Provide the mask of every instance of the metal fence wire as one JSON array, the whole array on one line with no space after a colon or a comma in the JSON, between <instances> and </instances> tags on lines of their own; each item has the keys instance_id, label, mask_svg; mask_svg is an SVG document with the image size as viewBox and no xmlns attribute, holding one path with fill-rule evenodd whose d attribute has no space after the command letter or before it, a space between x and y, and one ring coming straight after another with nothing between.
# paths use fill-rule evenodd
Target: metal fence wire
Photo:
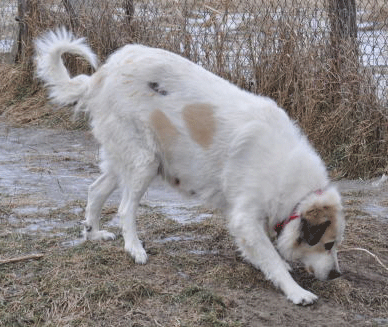
<instances>
[{"instance_id":1,"label":"metal fence wire","mask_svg":"<svg viewBox=\"0 0 388 327\"><path fill-rule=\"evenodd\" d=\"M1 61L14 61L25 42L20 34L30 18L28 37L33 37L45 28L63 24L70 27L79 35L86 36L102 59L119 47L128 42L137 42L174 51L218 74L254 91L260 91L255 88L259 73L265 73L257 67L274 64L269 60L276 53L283 52L286 64L290 56L302 58L307 70L318 70L314 62L327 63L329 58L333 59L333 47L346 44L341 51L344 55L342 60L353 60L370 75L370 87L374 89L379 99L385 103L388 95L388 73L387 66L388 54L388 11L387 0L365 0L361 1L349 0L219 0L214 1L202 0L168 0L154 1L118 0L105 1L99 0L0 0L0 47ZM35 17L29 17L34 8L38 8ZM36 19L40 23L35 27L31 20ZM333 33L336 33L337 43L333 42Z\"/></svg>"}]
</instances>

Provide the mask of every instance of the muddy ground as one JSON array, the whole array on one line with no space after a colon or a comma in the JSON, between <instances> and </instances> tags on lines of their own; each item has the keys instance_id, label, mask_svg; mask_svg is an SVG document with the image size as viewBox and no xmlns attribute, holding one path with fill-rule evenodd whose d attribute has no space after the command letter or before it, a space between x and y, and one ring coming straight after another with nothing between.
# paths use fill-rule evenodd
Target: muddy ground
<instances>
[{"instance_id":1,"label":"muddy ground","mask_svg":"<svg viewBox=\"0 0 388 327\"><path fill-rule=\"evenodd\" d=\"M388 270L382 266L388 266L388 183L376 186L370 181L337 181L343 197L347 221L345 241L340 248L339 259L343 274L342 278L329 282L322 282L311 278L298 265L294 266L294 278L303 286L319 296L319 301L311 307L294 306L256 270L241 259L226 229L224 220L218 213L203 209L196 202L183 199L159 181L154 184L142 201L138 219L139 233L149 255L149 262L145 265L136 265L124 251L122 237L106 242L82 242L81 233L88 185L98 176L98 148L90 132L24 128L14 128L0 123L0 326L388 326ZM118 223L116 215L119 195L115 193L103 210L103 223L107 229L119 235ZM40 257L13 262L9 260L36 254Z\"/></svg>"}]
</instances>

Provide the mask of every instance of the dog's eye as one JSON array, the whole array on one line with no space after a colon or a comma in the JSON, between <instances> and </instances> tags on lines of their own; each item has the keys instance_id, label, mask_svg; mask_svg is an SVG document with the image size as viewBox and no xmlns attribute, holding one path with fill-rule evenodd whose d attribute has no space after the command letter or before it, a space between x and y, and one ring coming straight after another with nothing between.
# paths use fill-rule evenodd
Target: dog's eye
<instances>
[{"instance_id":1,"label":"dog's eye","mask_svg":"<svg viewBox=\"0 0 388 327\"><path fill-rule=\"evenodd\" d=\"M327 242L329 243L325 243L324 246L327 251L331 250L333 248L334 244L334 242Z\"/></svg>"}]
</instances>

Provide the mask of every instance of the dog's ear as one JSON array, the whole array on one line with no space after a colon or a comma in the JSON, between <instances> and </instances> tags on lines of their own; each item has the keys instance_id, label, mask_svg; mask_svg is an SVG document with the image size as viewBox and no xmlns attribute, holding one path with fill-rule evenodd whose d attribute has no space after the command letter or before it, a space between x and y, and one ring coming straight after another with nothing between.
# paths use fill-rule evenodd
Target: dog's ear
<instances>
[{"instance_id":1,"label":"dog's ear","mask_svg":"<svg viewBox=\"0 0 388 327\"><path fill-rule=\"evenodd\" d=\"M298 241L300 243L305 242L311 246L316 245L320 240L324 234L327 228L330 226L331 222L332 221L328 220L322 223L318 224L314 224L310 223L310 221L305 218L301 217L301 224L300 235Z\"/></svg>"}]
</instances>

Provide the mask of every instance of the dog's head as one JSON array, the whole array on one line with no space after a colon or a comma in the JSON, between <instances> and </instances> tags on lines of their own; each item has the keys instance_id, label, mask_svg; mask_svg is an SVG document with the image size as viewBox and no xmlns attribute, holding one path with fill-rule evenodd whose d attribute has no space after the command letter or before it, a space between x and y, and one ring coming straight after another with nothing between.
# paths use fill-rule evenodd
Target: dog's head
<instances>
[{"instance_id":1,"label":"dog's head","mask_svg":"<svg viewBox=\"0 0 388 327\"><path fill-rule=\"evenodd\" d=\"M333 279L340 276L339 267L337 257L337 248L342 240L344 231L345 224L339 192L333 187L329 187L323 191L315 192L310 194L304 199L300 203L297 208L298 219L294 219L284 227L278 238L277 244L279 251L286 260L299 260L303 262L307 270L315 275L315 277L321 280Z\"/></svg>"}]
</instances>

